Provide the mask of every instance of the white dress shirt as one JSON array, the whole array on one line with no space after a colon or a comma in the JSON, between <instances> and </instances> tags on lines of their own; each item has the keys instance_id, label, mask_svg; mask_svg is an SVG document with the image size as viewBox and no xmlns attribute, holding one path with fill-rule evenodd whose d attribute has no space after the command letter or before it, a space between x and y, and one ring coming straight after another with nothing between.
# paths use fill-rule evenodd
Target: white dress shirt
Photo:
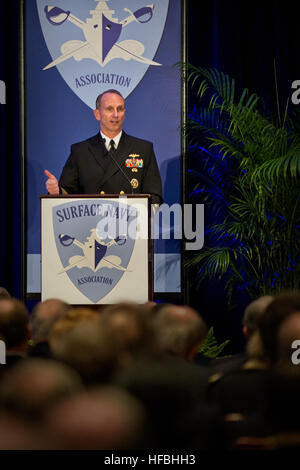
<instances>
[{"instance_id":1,"label":"white dress shirt","mask_svg":"<svg viewBox=\"0 0 300 470\"><path fill-rule=\"evenodd\" d=\"M100 133L105 142L105 145L108 151L110 150L110 141L113 140L114 140L115 145L115 149L117 149L119 144L120 139L122 134L122 131L112 139L104 134L100 131Z\"/></svg>"}]
</instances>

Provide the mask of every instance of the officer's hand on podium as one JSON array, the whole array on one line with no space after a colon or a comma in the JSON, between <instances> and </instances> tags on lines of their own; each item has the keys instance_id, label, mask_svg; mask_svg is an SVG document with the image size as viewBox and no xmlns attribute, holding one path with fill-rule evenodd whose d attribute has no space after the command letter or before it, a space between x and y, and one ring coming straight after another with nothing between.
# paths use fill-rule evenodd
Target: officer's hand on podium
<instances>
[{"instance_id":1,"label":"officer's hand on podium","mask_svg":"<svg viewBox=\"0 0 300 470\"><path fill-rule=\"evenodd\" d=\"M44 170L45 175L49 178L47 179L46 184L46 188L49 194L52 195L58 195L59 193L59 188L58 181L55 176L51 174L48 170Z\"/></svg>"}]
</instances>

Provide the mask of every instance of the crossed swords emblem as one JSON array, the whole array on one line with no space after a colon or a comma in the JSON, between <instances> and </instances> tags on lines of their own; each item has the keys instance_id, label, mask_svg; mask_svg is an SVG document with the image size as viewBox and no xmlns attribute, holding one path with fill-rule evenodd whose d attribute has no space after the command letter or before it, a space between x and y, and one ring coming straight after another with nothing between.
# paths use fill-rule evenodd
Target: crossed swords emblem
<instances>
[{"instance_id":1,"label":"crossed swords emblem","mask_svg":"<svg viewBox=\"0 0 300 470\"><path fill-rule=\"evenodd\" d=\"M72 256L69 260L69 265L59 272L59 274L63 273L71 269L75 266L79 268L87 267L95 272L104 267L112 269L112 268L120 270L124 272L130 272L121 265L121 257L114 255L106 255L108 248L114 245L124 245L126 242L126 237L121 235L105 243L100 237L98 237L96 229L91 229L91 234L83 244L74 237L64 234L60 234L58 237L59 241L64 247L68 247L74 244L83 251L83 255L78 255Z\"/></svg>"}]
</instances>

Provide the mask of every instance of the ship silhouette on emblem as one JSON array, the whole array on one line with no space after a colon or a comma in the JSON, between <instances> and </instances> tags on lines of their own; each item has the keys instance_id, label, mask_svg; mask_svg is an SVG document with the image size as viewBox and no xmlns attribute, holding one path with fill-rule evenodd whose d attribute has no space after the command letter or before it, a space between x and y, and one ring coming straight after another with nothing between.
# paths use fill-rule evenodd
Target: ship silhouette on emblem
<instances>
[{"instance_id":1,"label":"ship silhouette on emblem","mask_svg":"<svg viewBox=\"0 0 300 470\"><path fill-rule=\"evenodd\" d=\"M46 70L59 64L72 57L77 61L85 59L91 59L95 61L103 67L110 61L116 58L120 58L127 61L132 60L138 61L148 65L162 65L143 56L145 48L143 44L137 40L131 39L118 42L120 36L123 28L134 21L141 23L148 23L152 18L155 4L147 5L133 12L124 7L124 11L130 13L127 17L120 21L114 17L115 10L108 9L107 1L94 0L98 3L95 9L90 11L92 16L83 21L72 14L71 11L66 11L59 7L51 6L45 6L45 14L49 23L54 26L61 26L66 20L80 28L84 35L86 41L76 40L71 40L64 43L61 47L62 55L57 58L42 69Z\"/></svg>"},{"instance_id":2,"label":"ship silhouette on emblem","mask_svg":"<svg viewBox=\"0 0 300 470\"><path fill-rule=\"evenodd\" d=\"M119 236L106 243L97 235L97 229L91 229L91 234L85 243L82 243L75 238L61 233L58 237L59 241L64 247L68 247L73 244L80 248L83 252L83 255L78 255L72 256L69 260L69 265L59 272L59 274L63 273L75 267L80 268L86 267L95 272L102 268L112 268L126 272L131 272L122 266L121 265L121 257L114 255L106 255L108 248L114 245L124 245L127 239L123 236Z\"/></svg>"}]
</instances>

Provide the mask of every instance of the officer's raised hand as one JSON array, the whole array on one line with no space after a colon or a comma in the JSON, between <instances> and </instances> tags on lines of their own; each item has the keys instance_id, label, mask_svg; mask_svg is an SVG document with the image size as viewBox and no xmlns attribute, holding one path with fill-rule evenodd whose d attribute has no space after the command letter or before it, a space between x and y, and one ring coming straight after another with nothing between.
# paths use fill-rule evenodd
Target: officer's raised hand
<instances>
[{"instance_id":1,"label":"officer's raised hand","mask_svg":"<svg viewBox=\"0 0 300 470\"><path fill-rule=\"evenodd\" d=\"M47 170L43 170L45 174L48 178L45 184L46 184L46 188L49 194L52 195L58 195L59 193L59 187L57 178Z\"/></svg>"}]
</instances>

